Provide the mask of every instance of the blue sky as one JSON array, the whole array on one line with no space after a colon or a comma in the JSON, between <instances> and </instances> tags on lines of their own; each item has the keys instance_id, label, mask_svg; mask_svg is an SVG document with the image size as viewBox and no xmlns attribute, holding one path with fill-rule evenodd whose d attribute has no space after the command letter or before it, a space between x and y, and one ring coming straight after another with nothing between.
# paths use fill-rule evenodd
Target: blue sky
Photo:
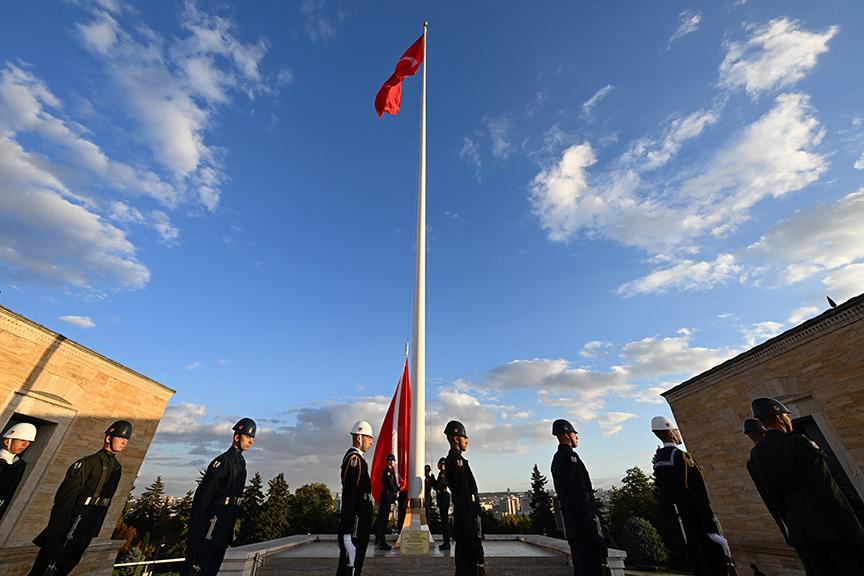
<instances>
[{"instance_id":1,"label":"blue sky","mask_svg":"<svg viewBox=\"0 0 864 576\"><path fill-rule=\"evenodd\" d=\"M859 75L864 9L858 2L751 1L547 2L526 11L522 2L435 4L322 0L246 4L174 2L137 6L107 1L9 4L0 30L0 303L178 390L136 483L139 489L161 473L174 493L192 487L200 468L228 442L230 426L240 415L257 418L262 432L247 462L267 478L282 470L293 486L322 479L335 488L348 425L360 417L379 425L401 370L410 324L417 161L419 78L406 80L401 114L377 119L373 96L428 17L428 390L430 457L445 453L440 430L448 418L462 419L473 439L469 454L483 490L526 489L534 462L546 471L554 449L549 422L558 416L573 419L582 435L581 452L598 485L607 485L634 464L647 468L656 444L648 429L651 415L670 413L658 393L824 310L826 294L839 302L864 291L864 190L864 92Z\"/></svg>"}]
</instances>

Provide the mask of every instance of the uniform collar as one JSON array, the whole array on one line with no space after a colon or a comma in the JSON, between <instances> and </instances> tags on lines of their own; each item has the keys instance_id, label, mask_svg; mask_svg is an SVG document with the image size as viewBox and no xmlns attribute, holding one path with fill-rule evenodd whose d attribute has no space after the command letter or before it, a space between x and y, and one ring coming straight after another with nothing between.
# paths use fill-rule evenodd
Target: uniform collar
<instances>
[{"instance_id":1,"label":"uniform collar","mask_svg":"<svg viewBox=\"0 0 864 576\"><path fill-rule=\"evenodd\" d=\"M0 448L0 458L8 464L11 465L16 462L20 458L4 448Z\"/></svg>"},{"instance_id":2,"label":"uniform collar","mask_svg":"<svg viewBox=\"0 0 864 576\"><path fill-rule=\"evenodd\" d=\"M449 455L451 455L457 458L460 458L464 460L468 460L463 456L463 452L455 448L450 448Z\"/></svg>"},{"instance_id":3,"label":"uniform collar","mask_svg":"<svg viewBox=\"0 0 864 576\"><path fill-rule=\"evenodd\" d=\"M678 445L676 443L672 442L664 442L663 445L663 447L670 447L677 448Z\"/></svg>"},{"instance_id":4,"label":"uniform collar","mask_svg":"<svg viewBox=\"0 0 864 576\"><path fill-rule=\"evenodd\" d=\"M573 447L569 445L563 444L559 444L558 449L558 451L571 452L573 452Z\"/></svg>"}]
</instances>

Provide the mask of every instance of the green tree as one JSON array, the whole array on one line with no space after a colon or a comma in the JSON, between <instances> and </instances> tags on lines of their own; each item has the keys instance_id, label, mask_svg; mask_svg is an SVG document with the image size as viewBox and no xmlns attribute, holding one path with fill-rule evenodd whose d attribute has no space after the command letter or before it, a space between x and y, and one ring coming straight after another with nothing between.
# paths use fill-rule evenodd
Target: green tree
<instances>
[{"instance_id":1,"label":"green tree","mask_svg":"<svg viewBox=\"0 0 864 576\"><path fill-rule=\"evenodd\" d=\"M333 522L334 516L334 499L328 487L322 483L309 483L297 489L291 502L291 510L289 521L292 533L325 533L334 531L336 527Z\"/></svg>"},{"instance_id":2,"label":"green tree","mask_svg":"<svg viewBox=\"0 0 864 576\"><path fill-rule=\"evenodd\" d=\"M623 528L626 521L631 518L638 517L645 518L650 524L655 521L658 507L652 479L645 475L641 468L635 467L626 471L621 487L613 487L611 491L609 515L608 515L610 534L614 543L620 543L623 535Z\"/></svg>"},{"instance_id":3,"label":"green tree","mask_svg":"<svg viewBox=\"0 0 864 576\"><path fill-rule=\"evenodd\" d=\"M627 553L627 564L656 567L666 562L668 558L667 550L659 534L652 524L643 518L639 517L631 517L626 520L622 528L621 544Z\"/></svg>"},{"instance_id":4,"label":"green tree","mask_svg":"<svg viewBox=\"0 0 864 576\"><path fill-rule=\"evenodd\" d=\"M275 539L287 535L289 527L289 517L291 510L291 497L289 486L282 472L269 481L266 499L262 507L260 526L261 530L260 535L262 541Z\"/></svg>"},{"instance_id":5,"label":"green tree","mask_svg":"<svg viewBox=\"0 0 864 576\"><path fill-rule=\"evenodd\" d=\"M530 516L532 528L532 532L551 536L556 534L556 529L551 496L546 487L548 483L547 478L539 472L538 466L535 464L532 471L531 482Z\"/></svg>"},{"instance_id":6,"label":"green tree","mask_svg":"<svg viewBox=\"0 0 864 576\"><path fill-rule=\"evenodd\" d=\"M138 539L135 543L146 553L146 548L140 544L145 540L157 546L170 536L169 517L170 508L167 504L164 483L159 475L153 483L137 498L131 503L131 507L125 517L124 522L136 530Z\"/></svg>"},{"instance_id":7,"label":"green tree","mask_svg":"<svg viewBox=\"0 0 864 576\"><path fill-rule=\"evenodd\" d=\"M169 536L163 541L164 547L160 553L160 557L166 558L181 557L185 554L186 539L188 534L188 527L191 513L193 498L193 491L188 491L183 498L174 499L170 508L169 519L168 523L170 527Z\"/></svg>"},{"instance_id":8,"label":"green tree","mask_svg":"<svg viewBox=\"0 0 864 576\"><path fill-rule=\"evenodd\" d=\"M251 544L261 541L260 527L265 499L263 491L263 480L257 470L244 489L239 518L235 530L237 545Z\"/></svg>"},{"instance_id":9,"label":"green tree","mask_svg":"<svg viewBox=\"0 0 864 576\"><path fill-rule=\"evenodd\" d=\"M146 560L144 552L135 546L127 551L121 553L118 559L118 563L124 563L141 562ZM141 566L127 566L119 568L114 571L114 576L136 576L141 573Z\"/></svg>"}]
</instances>

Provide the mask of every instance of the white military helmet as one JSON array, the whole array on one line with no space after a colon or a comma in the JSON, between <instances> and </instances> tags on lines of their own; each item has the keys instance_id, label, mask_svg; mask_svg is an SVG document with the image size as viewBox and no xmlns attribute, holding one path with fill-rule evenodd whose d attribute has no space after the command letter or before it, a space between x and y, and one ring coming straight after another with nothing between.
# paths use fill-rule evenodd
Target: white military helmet
<instances>
[{"instance_id":1,"label":"white military helmet","mask_svg":"<svg viewBox=\"0 0 864 576\"><path fill-rule=\"evenodd\" d=\"M350 432L351 435L363 435L371 437L375 437L374 436L371 425L368 422L360 420L360 421L355 422Z\"/></svg>"},{"instance_id":2,"label":"white military helmet","mask_svg":"<svg viewBox=\"0 0 864 576\"><path fill-rule=\"evenodd\" d=\"M36 428L33 424L24 422L26 423L19 423L11 427L3 436L4 439L16 439L30 441L30 442L35 441L37 432Z\"/></svg>"},{"instance_id":3,"label":"white military helmet","mask_svg":"<svg viewBox=\"0 0 864 576\"><path fill-rule=\"evenodd\" d=\"M671 420L663 416L654 416L651 421L651 427L652 431L676 430L679 428Z\"/></svg>"}]
</instances>

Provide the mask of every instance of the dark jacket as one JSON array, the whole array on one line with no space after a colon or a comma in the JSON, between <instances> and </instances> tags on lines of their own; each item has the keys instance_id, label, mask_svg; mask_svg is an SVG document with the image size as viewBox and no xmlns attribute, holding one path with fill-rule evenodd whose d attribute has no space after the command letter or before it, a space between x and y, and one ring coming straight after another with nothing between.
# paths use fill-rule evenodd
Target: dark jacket
<instances>
[{"instance_id":1,"label":"dark jacket","mask_svg":"<svg viewBox=\"0 0 864 576\"><path fill-rule=\"evenodd\" d=\"M674 446L665 446L658 449L654 458L654 475L661 502L670 507L675 503L687 536L687 540L691 541L695 538L704 538L706 534L712 533L717 534L719 530L700 469L693 458L686 452Z\"/></svg>"},{"instance_id":2,"label":"dark jacket","mask_svg":"<svg viewBox=\"0 0 864 576\"><path fill-rule=\"evenodd\" d=\"M16 458L11 465L4 460L0 460L0 518L1 520L8 507L24 474L26 466L26 462L19 458Z\"/></svg>"},{"instance_id":3,"label":"dark jacket","mask_svg":"<svg viewBox=\"0 0 864 576\"><path fill-rule=\"evenodd\" d=\"M382 488L380 498L380 502L390 504L397 499L399 491L399 485L396 476L395 471L388 466L386 466L382 472Z\"/></svg>"},{"instance_id":4,"label":"dark jacket","mask_svg":"<svg viewBox=\"0 0 864 576\"><path fill-rule=\"evenodd\" d=\"M830 473L824 454L818 446L806 437L798 434L787 434L777 430L768 430L762 440L752 448L747 468L770 513L774 518L790 545L796 548L816 547L829 542L838 543L853 550L864 551L864 532L850 505Z\"/></svg>"},{"instance_id":5,"label":"dark jacket","mask_svg":"<svg viewBox=\"0 0 864 576\"><path fill-rule=\"evenodd\" d=\"M346 453L341 464L342 492L342 503L338 533L340 537L347 534L356 534L359 528L359 523L366 523L371 522L371 483L368 470L368 466L358 449L352 447Z\"/></svg>"},{"instance_id":6,"label":"dark jacket","mask_svg":"<svg viewBox=\"0 0 864 576\"><path fill-rule=\"evenodd\" d=\"M234 525L240 512L238 499L242 496L246 479L246 463L241 451L232 447L212 461L208 467L196 490L193 500L190 516L188 541L199 541L205 539L220 543L229 544L233 538Z\"/></svg>"},{"instance_id":7,"label":"dark jacket","mask_svg":"<svg viewBox=\"0 0 864 576\"><path fill-rule=\"evenodd\" d=\"M50 514L48 526L32 541L39 547L62 542L69 538L76 541L89 541L99 533L108 510L108 506L115 493L121 477L121 466L115 455L104 450L80 459L70 466L63 481L57 489ZM93 499L100 498L99 502Z\"/></svg>"},{"instance_id":8,"label":"dark jacket","mask_svg":"<svg viewBox=\"0 0 864 576\"><path fill-rule=\"evenodd\" d=\"M456 540L483 537L480 516L480 504L478 490L476 482L467 460L463 458L461 452L451 448L446 458L445 469L453 500L453 535Z\"/></svg>"},{"instance_id":9,"label":"dark jacket","mask_svg":"<svg viewBox=\"0 0 864 576\"><path fill-rule=\"evenodd\" d=\"M445 470L440 470L438 476L434 483L433 488L436 493L436 502L439 508L443 510L449 508L450 498L450 494L448 491L448 485Z\"/></svg>"},{"instance_id":10,"label":"dark jacket","mask_svg":"<svg viewBox=\"0 0 864 576\"><path fill-rule=\"evenodd\" d=\"M567 539L594 539L599 535L595 518L597 514L597 509L590 477L584 464L572 447L560 444L551 465L553 484L558 497L564 521L565 535Z\"/></svg>"}]
</instances>

